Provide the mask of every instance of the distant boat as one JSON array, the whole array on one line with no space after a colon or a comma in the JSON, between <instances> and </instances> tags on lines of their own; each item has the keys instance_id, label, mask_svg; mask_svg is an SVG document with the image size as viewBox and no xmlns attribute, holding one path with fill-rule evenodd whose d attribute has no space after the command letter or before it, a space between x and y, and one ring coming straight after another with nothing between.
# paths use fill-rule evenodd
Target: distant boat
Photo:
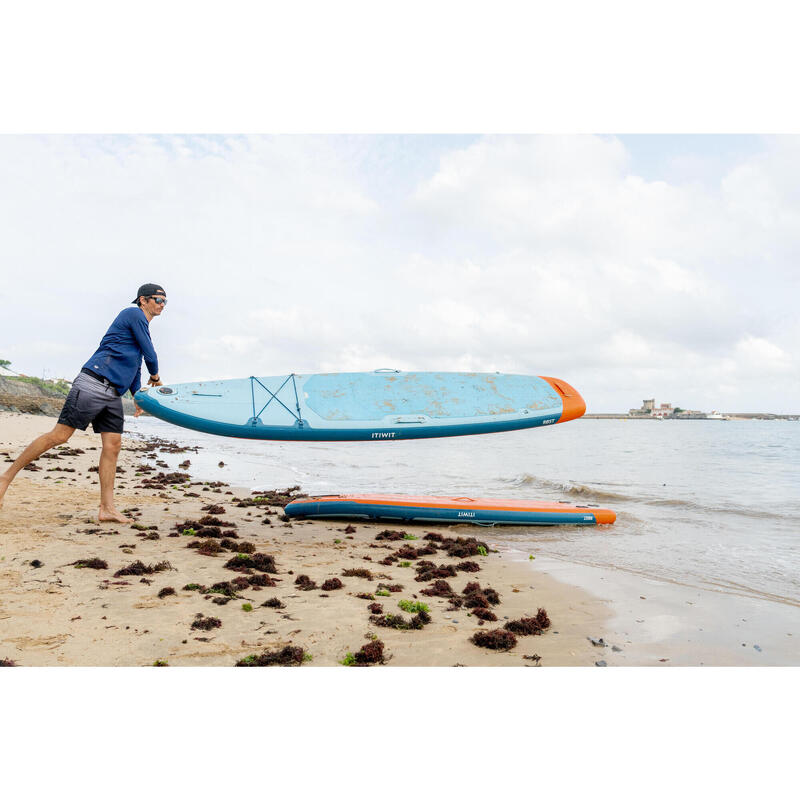
<instances>
[{"instance_id":1,"label":"distant boat","mask_svg":"<svg viewBox=\"0 0 800 800\"><path fill-rule=\"evenodd\" d=\"M717 411L713 411L705 417L708 419L723 420L727 420L728 418Z\"/></svg>"}]
</instances>

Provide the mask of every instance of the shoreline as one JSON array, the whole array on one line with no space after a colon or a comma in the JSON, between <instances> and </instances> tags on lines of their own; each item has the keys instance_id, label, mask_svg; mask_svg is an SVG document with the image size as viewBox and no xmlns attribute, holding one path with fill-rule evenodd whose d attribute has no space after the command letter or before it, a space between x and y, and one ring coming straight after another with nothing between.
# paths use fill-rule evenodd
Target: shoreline
<instances>
[{"instance_id":1,"label":"shoreline","mask_svg":"<svg viewBox=\"0 0 800 800\"><path fill-rule=\"evenodd\" d=\"M119 508L139 507L138 526L157 526L158 539L146 539L147 532L119 525L101 526L115 533L81 533L96 527L97 476L88 470L96 460L100 437L78 431L66 446L87 451L81 456L37 462L39 472L22 472L9 490L0 519L0 656L24 665L148 665L162 658L172 665L233 665L237 659L287 645L301 647L314 658L308 665L336 665L376 634L384 644L389 665L430 666L472 665L553 666L735 665L791 665L796 609L722 590L717 592L539 554L535 541L515 541L500 528L354 521L352 533L344 533L347 520L281 522L281 508L237 507L231 499L248 499L251 489L190 480L195 486L136 489L130 476L143 462L154 470L135 478L136 483L160 470L167 473L192 453L177 456L166 441L150 453L144 440L125 436L117 492ZM499 592L498 621L482 624L465 609L451 611L446 598L421 596L412 559L407 567L375 564L404 544L419 548L429 530L447 537L477 537L495 551L480 560L481 571L448 579L457 593L474 580ZM204 505L221 501L226 513L219 518L235 522L240 538L252 543L257 551L274 555L278 568L276 588L248 589L222 607L212 604L215 598L181 590L184 585L229 581L238 575L222 567L231 553L206 558L186 547L186 537L170 537L176 523L201 518ZM433 620L420 630L400 631L376 627L359 593L372 593L379 582L403 584L403 592L380 598L384 613L399 614L398 599L427 602ZM485 650L468 641L473 632L502 627L507 620L535 614L544 607L553 625L540 636L519 636L516 647L506 652ZM16 454L29 440L52 425L46 417L0 412L3 434L0 450ZM138 559L148 564L168 561L173 570L114 584L113 572ZM297 591L292 578L302 573L319 583L338 576L345 586L333 592ZM205 635L189 628L197 613L222 619L223 626ZM102 558L108 562L108 571L77 570L69 564L82 557ZM398 542L375 541L375 535L389 528L406 531L418 539ZM344 570L361 567L383 576L374 580L341 576ZM259 606L273 596L286 604L285 612ZM428 558L442 565L459 563L440 552ZM175 588L175 595L158 598L159 589ZM76 472L46 472L55 464ZM45 562L43 567L31 568L33 558ZM244 602L252 603L253 612L241 611Z\"/></svg>"}]
</instances>

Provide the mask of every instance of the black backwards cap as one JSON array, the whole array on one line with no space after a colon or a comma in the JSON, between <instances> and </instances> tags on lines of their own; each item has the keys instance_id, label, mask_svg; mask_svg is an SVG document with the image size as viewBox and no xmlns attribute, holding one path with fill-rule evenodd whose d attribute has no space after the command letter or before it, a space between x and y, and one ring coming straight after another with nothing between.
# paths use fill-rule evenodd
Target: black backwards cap
<instances>
[{"instance_id":1,"label":"black backwards cap","mask_svg":"<svg viewBox=\"0 0 800 800\"><path fill-rule=\"evenodd\" d=\"M139 287L136 297L132 302L132 304L138 304L138 298L142 296L148 296L160 294L166 296L165 290L159 285L152 283L147 283Z\"/></svg>"}]
</instances>

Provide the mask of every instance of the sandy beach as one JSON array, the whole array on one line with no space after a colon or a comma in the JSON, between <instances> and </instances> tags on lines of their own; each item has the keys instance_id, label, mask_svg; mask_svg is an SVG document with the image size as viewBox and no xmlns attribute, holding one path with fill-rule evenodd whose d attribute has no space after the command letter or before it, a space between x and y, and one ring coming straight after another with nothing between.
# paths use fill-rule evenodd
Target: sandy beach
<instances>
[{"instance_id":1,"label":"sandy beach","mask_svg":"<svg viewBox=\"0 0 800 800\"><path fill-rule=\"evenodd\" d=\"M21 666L66 665L229 665L283 652L283 660L308 666L334 666L353 659L364 646L379 641L366 652L390 666L728 666L796 664L797 608L789 603L649 578L645 575L550 558L538 548L547 528L514 540L507 530L464 525L444 526L282 519L286 498L217 482L207 484L192 477L192 456L167 440L124 437L117 482L117 507L132 515L131 525L97 524L99 436L77 432L66 446L46 454L14 480L0 512L0 657ZM53 418L0 411L0 460L13 459L31 439L52 427ZM505 630L506 623L535 618L542 608L550 624L533 634L517 634L510 649L492 649L474 644L473 634ZM401 603L426 603L426 614L400 608ZM480 590L478 600L464 593L475 582Z\"/></svg>"},{"instance_id":2,"label":"sandy beach","mask_svg":"<svg viewBox=\"0 0 800 800\"><path fill-rule=\"evenodd\" d=\"M372 642L382 641L384 663L393 666L484 666L593 665L600 657L587 638L600 636L609 609L600 600L502 555L489 543L487 555L451 556L425 536L431 529L419 525L398 528L407 538L376 539L388 527L381 523L347 525L341 522L283 521L281 505L245 505L253 497L247 489L192 483L190 464L184 472L186 481L141 488L164 470L157 466L160 451L125 437L117 482L117 505L135 518L131 525L97 524L98 480L95 471L100 437L78 431L67 445L34 463L39 469L22 471L8 491L0 516L0 657L20 665L143 666L165 661L169 666L221 666L291 647L302 648L305 666L336 666ZM51 418L5 412L0 416L2 460L13 458L31 439L53 426ZM506 622L535 617L541 607L551 623L537 635L519 635L509 650L487 649L470 641L475 633L503 629ZM472 563L478 571L457 570L445 579L456 599L422 594L432 581L417 582L419 562L428 559L437 569ZM463 592L472 581L496 593L500 602L483 604L498 621L480 621ZM376 621L397 616L409 624L417 614L400 610L399 601L426 603L430 619L409 630L386 627ZM235 571L225 563L247 561L248 552L237 556L238 549L273 557L275 572ZM206 515L216 518L222 537L207 539L185 532ZM467 525L434 530L444 540L483 538L482 531ZM219 543L230 530L239 537L216 553L204 554L188 544ZM141 567L164 567L151 573L115 575L139 561ZM294 583L303 574L320 588L307 589ZM401 549L410 554L385 564L379 563ZM340 588L321 589L332 578L342 582ZM368 570L371 576L345 575L347 570ZM433 552L415 557L414 550L427 547ZM274 586L246 583L252 577Z\"/></svg>"}]
</instances>

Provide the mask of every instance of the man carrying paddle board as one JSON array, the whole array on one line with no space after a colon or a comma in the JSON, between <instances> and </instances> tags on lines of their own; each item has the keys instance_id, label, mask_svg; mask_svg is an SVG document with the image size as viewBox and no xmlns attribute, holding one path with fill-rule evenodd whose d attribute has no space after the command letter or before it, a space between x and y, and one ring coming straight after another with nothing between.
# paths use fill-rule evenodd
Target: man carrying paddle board
<instances>
[{"instance_id":1,"label":"man carrying paddle board","mask_svg":"<svg viewBox=\"0 0 800 800\"><path fill-rule=\"evenodd\" d=\"M141 386L141 362L143 357L150 376L148 385L160 386L158 359L150 337L149 322L163 312L167 302L165 290L157 284L147 283L140 287L132 304L136 308L127 308L120 312L109 327L96 351L83 366L67 397L56 425L52 430L34 440L0 477L0 508L5 493L16 474L28 464L53 447L66 443L77 429L85 430L90 422L95 433L100 433L102 446L99 464L99 476L101 493L98 521L123 523L131 521L115 509L113 494L117 462L121 446L124 418L121 398L129 389L134 396ZM134 417L144 413L137 403Z\"/></svg>"}]
</instances>

